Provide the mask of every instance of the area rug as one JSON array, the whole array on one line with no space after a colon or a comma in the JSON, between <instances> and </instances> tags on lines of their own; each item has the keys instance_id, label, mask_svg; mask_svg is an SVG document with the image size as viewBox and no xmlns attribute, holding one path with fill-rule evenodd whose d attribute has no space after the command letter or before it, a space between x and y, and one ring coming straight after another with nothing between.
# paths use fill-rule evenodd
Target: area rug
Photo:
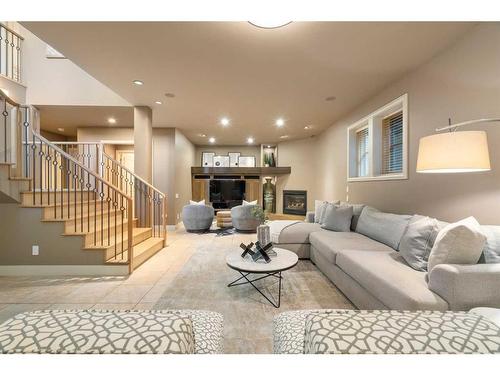
<instances>
[{"instance_id":1,"label":"area rug","mask_svg":"<svg viewBox=\"0 0 500 375\"><path fill-rule=\"evenodd\" d=\"M327 308L336 309L352 309L353 305L310 261L301 260L297 266L283 273L283 287L280 308L273 308L250 284L228 288L227 285L240 275L226 266L225 257L230 251L238 251L239 243L252 241L254 235L240 235L221 237L210 233L195 237L194 241L195 251L166 289L154 307L156 309L204 309L219 312L224 316L224 344L226 353L272 353L272 321L274 316L281 312L290 310ZM276 281L268 279L257 282L268 293L277 295L278 286Z\"/></svg>"}]
</instances>

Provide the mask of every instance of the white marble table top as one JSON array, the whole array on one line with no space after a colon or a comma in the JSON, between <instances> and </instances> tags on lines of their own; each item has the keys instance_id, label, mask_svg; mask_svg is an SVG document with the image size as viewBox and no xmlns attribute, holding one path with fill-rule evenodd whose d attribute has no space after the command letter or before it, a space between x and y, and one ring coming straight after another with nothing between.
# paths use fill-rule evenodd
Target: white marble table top
<instances>
[{"instance_id":1,"label":"white marble table top","mask_svg":"<svg viewBox=\"0 0 500 375\"><path fill-rule=\"evenodd\" d=\"M253 273L268 273L284 271L294 267L298 262L298 256L294 253L288 250L275 247L273 249L278 255L270 257L272 262L267 263L262 259L256 262L253 261L250 255L248 255L244 258L241 257L243 250L239 248L234 250L229 254L227 255L226 260L227 265L231 268L239 271Z\"/></svg>"}]
</instances>

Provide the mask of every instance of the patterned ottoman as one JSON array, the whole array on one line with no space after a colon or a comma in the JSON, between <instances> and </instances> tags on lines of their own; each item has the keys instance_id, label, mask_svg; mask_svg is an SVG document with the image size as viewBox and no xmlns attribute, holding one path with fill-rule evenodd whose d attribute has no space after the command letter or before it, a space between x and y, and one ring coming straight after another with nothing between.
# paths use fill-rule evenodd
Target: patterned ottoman
<instances>
[{"instance_id":1,"label":"patterned ottoman","mask_svg":"<svg viewBox=\"0 0 500 375\"><path fill-rule=\"evenodd\" d=\"M278 354L444 354L467 353L500 353L500 328L485 317L467 312L401 311L307 310L283 312L274 318L274 352Z\"/></svg>"},{"instance_id":2,"label":"patterned ottoman","mask_svg":"<svg viewBox=\"0 0 500 375\"><path fill-rule=\"evenodd\" d=\"M223 318L221 314L209 311L189 310L139 311L63 310L65 311L33 311L19 314L0 325L0 353L40 353L83 354L168 354L218 354L223 352Z\"/></svg>"}]
</instances>

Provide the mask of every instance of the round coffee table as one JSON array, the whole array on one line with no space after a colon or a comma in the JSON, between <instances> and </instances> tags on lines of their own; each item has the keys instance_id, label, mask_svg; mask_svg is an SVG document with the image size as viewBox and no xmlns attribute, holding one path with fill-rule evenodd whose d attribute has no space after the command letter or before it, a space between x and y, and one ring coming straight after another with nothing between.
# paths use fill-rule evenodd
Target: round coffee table
<instances>
[{"instance_id":1,"label":"round coffee table","mask_svg":"<svg viewBox=\"0 0 500 375\"><path fill-rule=\"evenodd\" d=\"M236 250L230 253L226 258L226 262L227 266L239 272L242 276L227 285L229 287L247 284L251 285L268 301L275 307L279 309L281 298L282 272L292 268L298 263L298 256L294 253L288 250L274 247L273 249L278 255L270 257L272 262L266 263L262 260L256 262L252 260L251 255L246 255L243 259L241 250ZM279 285L278 300L276 304L275 299L271 294L272 300L257 287L253 282L271 277L279 278ZM264 275L251 279L248 277L251 274L259 274ZM246 281L239 282L242 278Z\"/></svg>"}]
</instances>

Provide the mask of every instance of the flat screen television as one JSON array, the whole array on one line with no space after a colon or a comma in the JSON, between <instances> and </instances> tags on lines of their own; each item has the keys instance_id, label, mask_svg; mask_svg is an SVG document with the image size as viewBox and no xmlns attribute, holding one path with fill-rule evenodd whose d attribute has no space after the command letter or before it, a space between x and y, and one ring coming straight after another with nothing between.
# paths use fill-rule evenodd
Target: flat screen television
<instances>
[{"instance_id":1,"label":"flat screen television","mask_svg":"<svg viewBox=\"0 0 500 375\"><path fill-rule=\"evenodd\" d=\"M209 193L210 201L215 209L220 208L230 208L234 206L239 205L245 197L245 180L210 180L210 184Z\"/></svg>"}]
</instances>

